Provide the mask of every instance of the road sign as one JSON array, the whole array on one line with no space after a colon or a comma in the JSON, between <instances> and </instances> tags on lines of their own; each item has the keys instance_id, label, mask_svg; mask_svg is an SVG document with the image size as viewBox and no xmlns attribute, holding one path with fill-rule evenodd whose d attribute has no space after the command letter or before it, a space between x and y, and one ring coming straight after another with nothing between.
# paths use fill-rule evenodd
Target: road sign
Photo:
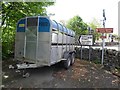
<instances>
[{"instance_id":1,"label":"road sign","mask_svg":"<svg viewBox=\"0 0 120 90\"><path fill-rule=\"evenodd\" d=\"M87 46L92 45L93 45L93 35L82 35L79 37L79 41L81 45L85 46L89 45Z\"/></svg>"},{"instance_id":2,"label":"road sign","mask_svg":"<svg viewBox=\"0 0 120 90\"><path fill-rule=\"evenodd\" d=\"M96 28L96 32L101 33L113 33L113 28Z\"/></svg>"},{"instance_id":3,"label":"road sign","mask_svg":"<svg viewBox=\"0 0 120 90\"><path fill-rule=\"evenodd\" d=\"M101 40L102 39L106 38L106 36L100 36Z\"/></svg>"}]
</instances>

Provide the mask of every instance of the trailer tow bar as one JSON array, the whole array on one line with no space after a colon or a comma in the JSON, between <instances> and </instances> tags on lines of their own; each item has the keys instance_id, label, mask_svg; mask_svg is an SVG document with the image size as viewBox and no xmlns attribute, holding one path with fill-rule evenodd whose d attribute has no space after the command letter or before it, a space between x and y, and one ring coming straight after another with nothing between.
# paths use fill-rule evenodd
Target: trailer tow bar
<instances>
[{"instance_id":1,"label":"trailer tow bar","mask_svg":"<svg viewBox=\"0 0 120 90\"><path fill-rule=\"evenodd\" d=\"M27 69L23 69L22 72L23 79L24 78L26 78L30 76L30 73L25 70Z\"/></svg>"},{"instance_id":2,"label":"trailer tow bar","mask_svg":"<svg viewBox=\"0 0 120 90\"><path fill-rule=\"evenodd\" d=\"M9 65L9 69L15 69L17 73L18 72L21 72L22 73L22 77L26 78L30 76L30 73L26 71L28 70L25 69L29 68L31 67L26 67L28 68L24 67L24 64L18 64L16 65ZM28 66L29 66L29 65L28 64ZM20 68L20 66L21 66L21 67Z\"/></svg>"}]
</instances>

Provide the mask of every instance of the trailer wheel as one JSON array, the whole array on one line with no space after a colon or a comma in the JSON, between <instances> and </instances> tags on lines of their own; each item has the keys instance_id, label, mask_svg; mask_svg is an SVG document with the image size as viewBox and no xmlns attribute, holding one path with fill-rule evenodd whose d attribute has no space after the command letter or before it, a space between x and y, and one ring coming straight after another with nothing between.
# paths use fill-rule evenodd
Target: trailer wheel
<instances>
[{"instance_id":1,"label":"trailer wheel","mask_svg":"<svg viewBox=\"0 0 120 90\"><path fill-rule=\"evenodd\" d=\"M64 68L67 69L70 67L71 61L71 57L69 55L67 59L63 61L64 65Z\"/></svg>"},{"instance_id":2,"label":"trailer wheel","mask_svg":"<svg viewBox=\"0 0 120 90\"><path fill-rule=\"evenodd\" d=\"M73 65L75 61L75 53L72 53L71 58L71 65Z\"/></svg>"}]
</instances>

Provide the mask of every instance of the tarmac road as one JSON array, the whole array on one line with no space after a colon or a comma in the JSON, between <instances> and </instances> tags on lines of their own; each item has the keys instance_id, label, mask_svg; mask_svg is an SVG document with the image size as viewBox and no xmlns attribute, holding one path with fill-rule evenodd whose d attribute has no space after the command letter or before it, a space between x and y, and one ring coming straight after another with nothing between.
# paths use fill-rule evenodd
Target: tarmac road
<instances>
[{"instance_id":1,"label":"tarmac road","mask_svg":"<svg viewBox=\"0 0 120 90\"><path fill-rule=\"evenodd\" d=\"M66 70L59 65L61 64L57 64L50 67L45 67L34 69L29 69L30 77L24 78L21 75L21 73L17 73L13 70L4 69L3 72L4 72L3 79L3 83L2 83L4 88L119 88L120 86L120 78L101 68L101 66L99 65L94 64L89 62L77 59L76 58L75 64L72 66L67 70ZM5 79L4 75L8 76L9 77Z\"/></svg>"}]
</instances>

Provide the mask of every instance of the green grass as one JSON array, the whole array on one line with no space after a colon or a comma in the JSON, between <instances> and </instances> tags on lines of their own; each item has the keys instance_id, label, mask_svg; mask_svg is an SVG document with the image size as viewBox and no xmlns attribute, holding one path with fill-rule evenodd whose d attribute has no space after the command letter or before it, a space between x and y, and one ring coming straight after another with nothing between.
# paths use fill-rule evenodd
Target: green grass
<instances>
[{"instance_id":1,"label":"green grass","mask_svg":"<svg viewBox=\"0 0 120 90\"><path fill-rule=\"evenodd\" d=\"M91 61L96 64L101 64L100 60L96 59L96 60Z\"/></svg>"}]
</instances>

